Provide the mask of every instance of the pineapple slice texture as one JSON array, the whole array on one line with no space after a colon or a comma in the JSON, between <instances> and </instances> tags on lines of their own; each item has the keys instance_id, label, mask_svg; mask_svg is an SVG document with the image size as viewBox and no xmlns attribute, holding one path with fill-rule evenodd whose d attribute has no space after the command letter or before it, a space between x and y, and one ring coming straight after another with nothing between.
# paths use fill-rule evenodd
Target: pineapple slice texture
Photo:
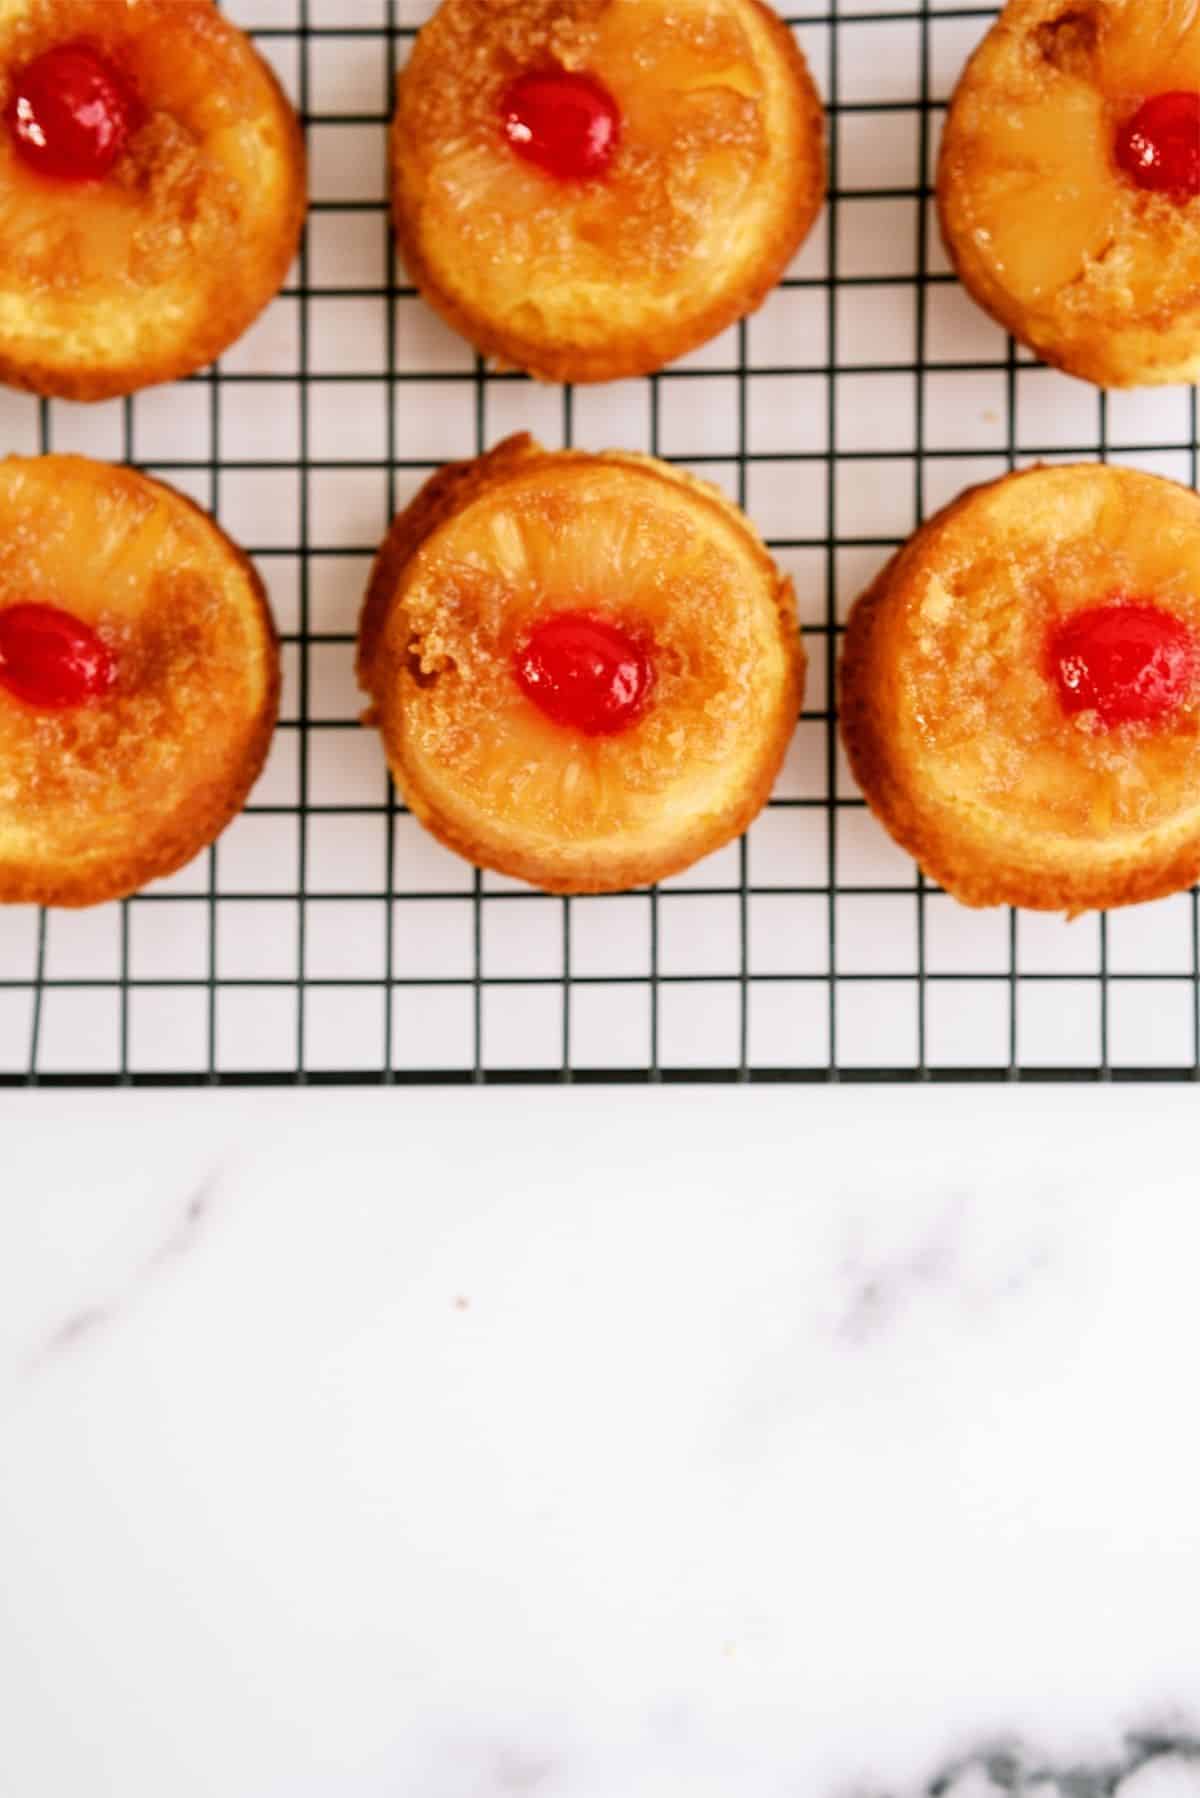
<instances>
[{"instance_id":1,"label":"pineapple slice texture","mask_svg":"<svg viewBox=\"0 0 1200 1798\"><path fill-rule=\"evenodd\" d=\"M1148 96L1171 89L1200 88L1200 0L1012 0L966 72L952 108L942 169L942 206L967 276L1009 326L1050 356L1090 374L1096 334L1137 327L1159 334L1192 307L1200 279L1200 242L1195 205L1138 190L1119 170L1113 153L1117 130Z\"/></svg>"},{"instance_id":2,"label":"pineapple slice texture","mask_svg":"<svg viewBox=\"0 0 1200 1798\"><path fill-rule=\"evenodd\" d=\"M8 853L51 832L59 854L101 860L109 844L127 847L132 819L151 792L158 818L192 801L208 782L227 781L229 762L274 681L272 652L249 573L233 572L209 522L179 497L127 471L67 456L45 461L0 461L0 607L31 600L57 605L96 628L116 655L119 685L104 704L51 713L11 703L0 705L0 840Z\"/></svg>"},{"instance_id":3,"label":"pineapple slice texture","mask_svg":"<svg viewBox=\"0 0 1200 1798\"><path fill-rule=\"evenodd\" d=\"M6 379L41 392L87 400L111 397L203 367L246 328L279 287L298 242L305 208L304 147L297 120L275 78L244 35L208 0L0 0L0 110L7 101L12 72L52 47L80 37L94 43L129 78L146 115L108 177L85 187L43 179L17 156L7 129L0 125L0 359Z\"/></svg>"},{"instance_id":4,"label":"pineapple slice texture","mask_svg":"<svg viewBox=\"0 0 1200 1798\"><path fill-rule=\"evenodd\" d=\"M774 594L765 596L761 564L738 554L720 515L711 526L698 508L665 503L648 480L645 493L633 494L627 472L598 464L584 480L574 464L568 480L551 467L506 486L500 512L489 495L469 506L417 554L403 593L404 648L421 675L404 708L405 760L419 766L431 791L452 791L456 810L513 825L548 842L584 843L662 827L670 809L707 790L717 812L728 779L755 759L765 726L777 739L781 697L790 691L791 671ZM654 688L648 710L634 727L614 737L587 737L561 729L529 702L513 677L513 656L537 622L556 611L579 609L607 616L653 641Z\"/></svg>"},{"instance_id":5,"label":"pineapple slice texture","mask_svg":"<svg viewBox=\"0 0 1200 1798\"><path fill-rule=\"evenodd\" d=\"M1086 259L1100 255L1111 233L1113 207L1107 173L1106 110L1099 94L1082 86L1047 96L1040 102L980 123L989 135L989 157L980 174L977 198L977 239L1016 296L1026 305L1053 294L1077 276Z\"/></svg>"},{"instance_id":6,"label":"pineapple slice texture","mask_svg":"<svg viewBox=\"0 0 1200 1798\"><path fill-rule=\"evenodd\" d=\"M1097 45L1096 74L1104 94L1116 100L1141 99L1165 90L1200 89L1200 0L1118 0L1101 14Z\"/></svg>"},{"instance_id":7,"label":"pineapple slice texture","mask_svg":"<svg viewBox=\"0 0 1200 1798\"><path fill-rule=\"evenodd\" d=\"M936 557L939 600L928 606L930 575L913 600L914 653L904 672L899 723L918 744L922 771L948 804L977 806L998 820L1037 817L1039 830L1084 839L1155 828L1194 806L1200 783L1200 708L1189 704L1167 723L1102 731L1088 714L1065 715L1044 668L1047 636L1057 619L1120 596L1148 601L1181 618L1200 637L1200 540L1193 507L1170 484L1145 476L1078 482L1076 469L1050 470L1013 493L1001 487L984 492L941 527Z\"/></svg>"},{"instance_id":8,"label":"pineapple slice texture","mask_svg":"<svg viewBox=\"0 0 1200 1798\"><path fill-rule=\"evenodd\" d=\"M732 12L697 0L666 6L655 0L612 0L609 5L581 4L519 9L487 19L488 42L476 30L461 47L460 81L423 83L413 99L413 138L422 156L423 238L436 243L442 214L471 244L472 303L505 318L529 309L526 329L540 324L538 294L551 312L558 296L571 295L574 331L582 341L601 340L611 331L614 292L623 281L672 303L689 266L701 266L739 225L767 159L763 78L746 32ZM570 70L600 69L621 110L623 150L606 181L564 188L504 152L496 128L499 95L513 71L545 59L547 52ZM455 292L454 270L438 271ZM514 292L513 266L525 272Z\"/></svg>"},{"instance_id":9,"label":"pineapple slice texture","mask_svg":"<svg viewBox=\"0 0 1200 1798\"><path fill-rule=\"evenodd\" d=\"M171 278L193 256L198 242L216 259L236 254L238 206L246 204L238 174L249 175L253 164L252 127L262 108L262 90L251 62L230 53L222 35L213 32L209 7L180 0L174 13L165 16L161 3L136 9L114 6L111 0L42 0L42 4L0 7L0 68L13 69L67 38L87 38L115 58L151 111L111 179L88 186L85 206L73 185L48 182L29 170L15 153L8 132L0 127L0 262L6 284L61 293L129 284L135 288Z\"/></svg>"}]
</instances>

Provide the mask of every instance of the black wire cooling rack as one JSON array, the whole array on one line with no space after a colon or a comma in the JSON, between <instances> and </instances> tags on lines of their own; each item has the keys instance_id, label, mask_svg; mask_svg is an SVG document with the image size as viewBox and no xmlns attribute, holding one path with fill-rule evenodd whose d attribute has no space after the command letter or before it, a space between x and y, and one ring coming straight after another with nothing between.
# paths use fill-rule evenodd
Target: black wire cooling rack
<instances>
[{"instance_id":1,"label":"black wire cooling rack","mask_svg":"<svg viewBox=\"0 0 1200 1798\"><path fill-rule=\"evenodd\" d=\"M144 467L186 489L252 551L272 593L288 660L287 699L273 759L243 819L190 869L123 904L80 915L7 908L0 917L0 1084L89 1085L504 1082L1091 1080L1200 1078L1200 913L1195 892L1153 907L1078 922L963 910L921 877L871 820L840 758L831 694L846 605L918 519L962 487L1040 458L1125 460L1197 484L1196 392L1109 397L1041 368L983 319L960 292L939 250L930 176L947 93L995 7L804 0L788 11L831 112L831 194L823 222L764 312L663 375L606 389L550 389L490 370L432 320L394 262L385 200L384 139L393 77L429 5L408 0L227 0L293 91L309 133L315 202L299 266L266 319L210 373L112 407L79 408L3 396L0 420L10 450L82 449ZM797 582L810 660L809 692L790 764L767 811L742 843L661 888L603 899L552 899L466 867L427 839L390 790L376 738L358 727L352 668L354 622L370 559L388 519L435 466L527 426L549 443L646 448L717 480L749 511Z\"/></svg>"}]
</instances>

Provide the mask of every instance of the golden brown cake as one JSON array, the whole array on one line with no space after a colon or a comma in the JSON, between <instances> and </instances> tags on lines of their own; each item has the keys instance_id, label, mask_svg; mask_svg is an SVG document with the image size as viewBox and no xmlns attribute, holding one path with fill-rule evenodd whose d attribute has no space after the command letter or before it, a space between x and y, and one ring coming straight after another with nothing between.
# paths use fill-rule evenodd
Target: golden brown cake
<instances>
[{"instance_id":1,"label":"golden brown cake","mask_svg":"<svg viewBox=\"0 0 1200 1798\"><path fill-rule=\"evenodd\" d=\"M279 703L279 657L266 597L249 561L196 506L175 491L136 473L71 456L0 460L0 900L80 907L120 897L188 862L238 813L265 760Z\"/></svg>"},{"instance_id":2,"label":"golden brown cake","mask_svg":"<svg viewBox=\"0 0 1200 1798\"><path fill-rule=\"evenodd\" d=\"M938 189L943 234L956 271L980 305L1045 360L1100 385L1119 387L1194 380L1200 373L1200 10L1191 0L1011 0L967 65L953 97L942 144Z\"/></svg>"},{"instance_id":3,"label":"golden brown cake","mask_svg":"<svg viewBox=\"0 0 1200 1798\"><path fill-rule=\"evenodd\" d=\"M1072 913L1154 899L1191 885L1200 873L1200 497L1188 488L1129 469L1090 465L1040 468L970 490L920 529L855 606L849 622L841 674L842 731L854 772L875 814L932 878L970 906L1005 904Z\"/></svg>"},{"instance_id":4,"label":"golden brown cake","mask_svg":"<svg viewBox=\"0 0 1200 1798\"><path fill-rule=\"evenodd\" d=\"M42 394L95 401L182 376L209 363L243 333L278 290L297 249L306 207L304 146L298 120L271 71L247 38L207 0L0 0L0 379Z\"/></svg>"},{"instance_id":5,"label":"golden brown cake","mask_svg":"<svg viewBox=\"0 0 1200 1798\"><path fill-rule=\"evenodd\" d=\"M761 304L804 239L821 207L825 177L822 109L804 59L776 12L754 0L446 0L420 34L400 80L391 144L394 217L401 252L422 294L452 326L488 355L550 381L602 381L649 372L694 348Z\"/></svg>"},{"instance_id":6,"label":"golden brown cake","mask_svg":"<svg viewBox=\"0 0 1200 1798\"><path fill-rule=\"evenodd\" d=\"M793 592L744 516L716 490L647 457L546 451L524 435L509 440L484 457L442 469L395 521L372 574L360 632L359 672L399 790L416 816L448 846L477 863L562 894L611 891L654 882L688 866L742 832L765 804L792 734L802 695L804 667Z\"/></svg>"}]
</instances>

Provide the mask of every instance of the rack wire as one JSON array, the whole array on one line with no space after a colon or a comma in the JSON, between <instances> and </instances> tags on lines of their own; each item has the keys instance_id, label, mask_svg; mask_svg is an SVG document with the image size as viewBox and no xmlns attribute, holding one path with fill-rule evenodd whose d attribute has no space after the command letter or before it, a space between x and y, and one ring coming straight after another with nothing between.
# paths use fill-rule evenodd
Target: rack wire
<instances>
[{"instance_id":1,"label":"rack wire","mask_svg":"<svg viewBox=\"0 0 1200 1798\"><path fill-rule=\"evenodd\" d=\"M549 389L491 369L433 321L395 263L385 201L384 140L394 75L430 5L424 0L226 0L291 88L308 130L315 197L299 265L266 318L213 369L173 388L97 409L0 397L0 427L9 450L79 449L146 468L194 494L253 555L271 591L286 650L286 703L271 762L243 818L191 867L133 899L88 913L0 911L0 1085L199 1085L203 1084L1200 1079L1200 909L1196 895L1080 922L958 908L889 843L857 795L840 753L831 695L847 604L921 517L964 486L1040 459L1113 459L1198 484L1196 392L1104 396L1038 365L977 312L955 284L938 244L931 179L941 118L955 75L997 8L932 1L788 0L785 11L826 95L831 127L830 200L821 224L763 312L663 374L602 389ZM435 467L523 427L552 444L644 448L719 482L748 510L797 581L810 661L809 690L790 761L766 812L743 841L661 888L598 899L553 899L467 867L429 840L397 800L352 686L353 628L368 566L388 519Z\"/></svg>"}]
</instances>

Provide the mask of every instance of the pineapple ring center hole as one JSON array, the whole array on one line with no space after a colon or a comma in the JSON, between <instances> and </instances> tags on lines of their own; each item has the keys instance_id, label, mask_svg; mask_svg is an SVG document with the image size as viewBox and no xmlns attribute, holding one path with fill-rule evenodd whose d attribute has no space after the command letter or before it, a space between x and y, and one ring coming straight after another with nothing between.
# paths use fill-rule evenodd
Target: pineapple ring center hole
<instances>
[{"instance_id":1,"label":"pineapple ring center hole","mask_svg":"<svg viewBox=\"0 0 1200 1798\"><path fill-rule=\"evenodd\" d=\"M516 681L526 697L554 722L589 736L613 735L631 728L645 712L654 686L653 646L647 636L587 610L557 612L537 624L515 653L513 666Z\"/></svg>"},{"instance_id":2,"label":"pineapple ring center hole","mask_svg":"<svg viewBox=\"0 0 1200 1798\"><path fill-rule=\"evenodd\" d=\"M1194 695L1200 673L1200 644L1184 621L1147 600L1119 597L1061 618L1049 634L1046 649L1046 673L1056 686L1065 713L1093 721L1096 730L1108 730L1125 724L1154 724L1172 716Z\"/></svg>"}]
</instances>

